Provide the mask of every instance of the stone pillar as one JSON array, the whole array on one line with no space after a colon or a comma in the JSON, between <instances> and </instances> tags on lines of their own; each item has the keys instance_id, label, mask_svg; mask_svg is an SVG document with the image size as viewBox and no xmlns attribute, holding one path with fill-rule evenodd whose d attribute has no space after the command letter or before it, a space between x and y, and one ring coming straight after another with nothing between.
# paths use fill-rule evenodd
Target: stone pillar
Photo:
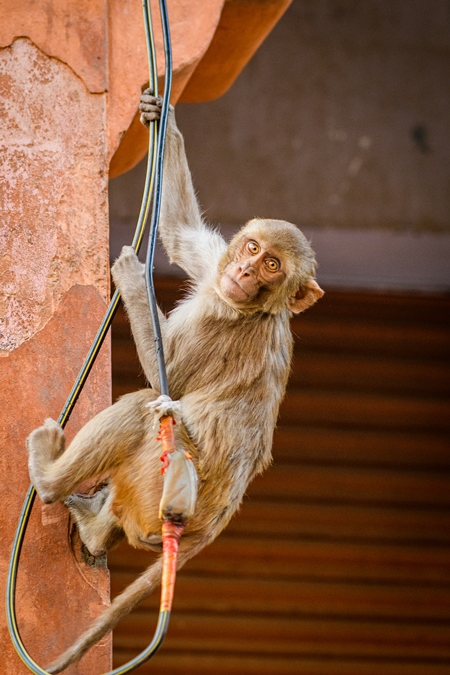
<instances>
[{"instance_id":1,"label":"stone pillar","mask_svg":"<svg viewBox=\"0 0 450 675\"><path fill-rule=\"evenodd\" d=\"M57 419L104 313L109 294L107 187L107 158L105 138L105 94L91 94L82 79L66 64L45 54L30 38L20 38L0 51L1 114L0 151L1 230L0 235L0 380L0 473L2 482L0 524L2 587L16 524L29 482L26 466L25 437L49 415ZM109 601L109 583L106 569L88 567L79 557L80 546L71 546L72 535L66 510L61 504L46 507L37 498L22 554L17 595L17 610L21 635L32 657L42 666L69 645ZM109 345L105 345L101 356L67 428L69 437L94 414L110 403ZM78 671L82 675L107 670L110 663L110 641L109 637L87 655ZM11 646L4 619L1 623L2 667L9 675L27 672Z\"/></svg>"}]
</instances>

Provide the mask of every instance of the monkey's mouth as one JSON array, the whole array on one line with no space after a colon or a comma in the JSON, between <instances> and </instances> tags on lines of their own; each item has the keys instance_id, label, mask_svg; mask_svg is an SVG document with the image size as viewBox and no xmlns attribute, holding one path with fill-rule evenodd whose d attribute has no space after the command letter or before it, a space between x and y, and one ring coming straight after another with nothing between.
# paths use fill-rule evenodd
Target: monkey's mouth
<instances>
[{"instance_id":1,"label":"monkey's mouth","mask_svg":"<svg viewBox=\"0 0 450 675\"><path fill-rule=\"evenodd\" d=\"M225 272L222 277L220 287L225 296L236 302L242 302L252 298L255 295L246 291L232 276Z\"/></svg>"}]
</instances>

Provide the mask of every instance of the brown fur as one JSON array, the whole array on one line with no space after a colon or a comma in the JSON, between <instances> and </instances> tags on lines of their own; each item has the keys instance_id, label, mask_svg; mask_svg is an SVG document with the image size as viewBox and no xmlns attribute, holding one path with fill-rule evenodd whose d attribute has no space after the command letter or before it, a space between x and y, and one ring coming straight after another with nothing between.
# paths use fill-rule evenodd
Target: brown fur
<instances>
[{"instance_id":1,"label":"brown fur","mask_svg":"<svg viewBox=\"0 0 450 675\"><path fill-rule=\"evenodd\" d=\"M221 236L204 225L198 208L185 155L183 141L171 111L167 139L160 232L170 258L184 268L192 280L191 292L167 318L161 317L171 398L181 400L182 424L175 426L178 444L191 452L199 477L198 502L181 540L178 567L216 538L238 508L250 481L270 464L273 431L288 378L292 353L292 339L289 326L291 311L301 311L323 294L313 279L316 264L309 244L296 227L286 222L254 219L227 246ZM125 302L143 371L154 388L126 395L83 427L65 451L64 434L56 422L49 420L28 438L30 478L44 502L65 500L79 527L81 538L93 554L99 554L125 535L133 546L159 550L161 540L158 508L162 487L159 457L160 449L148 403L158 397L155 358L143 269L131 248L126 246L111 272ZM160 582L161 564L160 559L122 593L74 645L47 669L55 674L77 660ZM221 278L226 269L254 290L248 302L235 301L221 290ZM81 481L106 473L110 483L92 498L70 494ZM271 284L265 265L266 250L282 263ZM249 239L262 247L261 268L250 260L246 248ZM147 120L156 107L148 95L143 97L144 116L147 99ZM242 264L250 264L248 273L241 270Z\"/></svg>"}]
</instances>

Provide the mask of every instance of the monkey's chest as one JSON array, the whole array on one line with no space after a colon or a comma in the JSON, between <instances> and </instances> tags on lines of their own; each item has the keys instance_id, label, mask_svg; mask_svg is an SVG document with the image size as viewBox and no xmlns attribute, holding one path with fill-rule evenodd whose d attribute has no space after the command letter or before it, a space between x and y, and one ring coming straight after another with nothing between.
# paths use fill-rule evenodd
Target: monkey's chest
<instances>
[{"instance_id":1,"label":"monkey's chest","mask_svg":"<svg viewBox=\"0 0 450 675\"><path fill-rule=\"evenodd\" d=\"M266 344L262 342L255 326L236 323L226 324L210 321L205 324L191 326L189 330L173 335L169 342L167 353L169 384L172 398L180 398L197 390L207 388L212 392L232 384L244 386L258 378L267 366L267 353Z\"/></svg>"}]
</instances>

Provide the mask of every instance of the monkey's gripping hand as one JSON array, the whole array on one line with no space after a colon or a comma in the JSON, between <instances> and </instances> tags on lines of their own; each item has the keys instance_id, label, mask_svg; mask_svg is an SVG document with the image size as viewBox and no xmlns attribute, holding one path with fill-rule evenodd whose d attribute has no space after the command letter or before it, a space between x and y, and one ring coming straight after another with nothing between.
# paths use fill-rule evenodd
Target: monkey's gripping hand
<instances>
[{"instance_id":1,"label":"monkey's gripping hand","mask_svg":"<svg viewBox=\"0 0 450 675\"><path fill-rule=\"evenodd\" d=\"M150 122L159 120L161 115L162 99L161 97L155 97L151 88L147 88L140 97L139 112L140 110L140 121L144 126L148 126Z\"/></svg>"},{"instance_id":2,"label":"monkey's gripping hand","mask_svg":"<svg viewBox=\"0 0 450 675\"><path fill-rule=\"evenodd\" d=\"M145 266L139 260L132 246L123 246L120 255L111 268L111 272L115 283L123 295L131 291L136 292L136 288L142 286L142 282L145 277Z\"/></svg>"},{"instance_id":3,"label":"monkey's gripping hand","mask_svg":"<svg viewBox=\"0 0 450 675\"><path fill-rule=\"evenodd\" d=\"M168 395L160 395L156 400L147 404L147 406L154 415L155 419L155 427L162 417L170 415L177 423L181 422L181 401L173 401Z\"/></svg>"}]
</instances>

